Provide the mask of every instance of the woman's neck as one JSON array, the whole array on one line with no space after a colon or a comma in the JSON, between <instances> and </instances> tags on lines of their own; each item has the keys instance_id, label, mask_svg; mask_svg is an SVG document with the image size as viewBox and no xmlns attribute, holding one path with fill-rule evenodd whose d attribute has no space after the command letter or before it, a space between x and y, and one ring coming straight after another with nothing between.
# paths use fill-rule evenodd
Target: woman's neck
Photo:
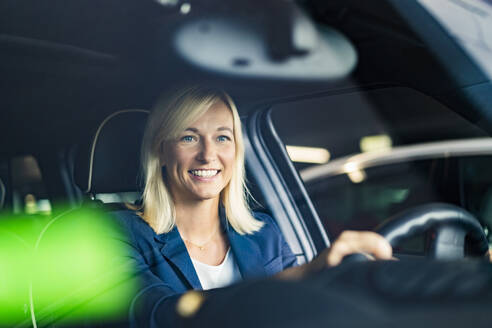
<instances>
[{"instance_id":1,"label":"woman's neck","mask_svg":"<svg viewBox=\"0 0 492 328\"><path fill-rule=\"evenodd\" d=\"M176 214L176 225L181 235L188 240L191 240L198 243L207 238L219 229L220 222L218 209L219 209L219 198L195 202L175 204Z\"/></svg>"}]
</instances>

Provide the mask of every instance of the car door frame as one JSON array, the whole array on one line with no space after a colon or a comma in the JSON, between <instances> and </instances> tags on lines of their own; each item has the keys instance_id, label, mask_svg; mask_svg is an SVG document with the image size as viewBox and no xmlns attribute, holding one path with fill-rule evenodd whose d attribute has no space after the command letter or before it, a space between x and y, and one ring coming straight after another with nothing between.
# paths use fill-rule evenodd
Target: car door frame
<instances>
[{"instance_id":1,"label":"car door frame","mask_svg":"<svg viewBox=\"0 0 492 328\"><path fill-rule=\"evenodd\" d=\"M246 164L251 177L262 193L266 205L277 222L284 236L294 252L298 257L298 262L303 263L311 260L322 250L330 246L330 239L323 227L320 219L305 189L301 179L289 157L284 144L280 139L273 125L271 111L271 106L266 105L254 110L244 120L244 135L246 158Z\"/></svg>"}]
</instances>

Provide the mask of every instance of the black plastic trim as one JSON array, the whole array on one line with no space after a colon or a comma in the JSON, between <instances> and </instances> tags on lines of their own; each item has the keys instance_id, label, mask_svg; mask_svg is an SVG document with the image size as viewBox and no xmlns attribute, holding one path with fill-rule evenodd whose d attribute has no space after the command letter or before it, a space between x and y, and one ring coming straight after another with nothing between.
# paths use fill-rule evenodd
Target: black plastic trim
<instances>
[{"instance_id":1,"label":"black plastic trim","mask_svg":"<svg viewBox=\"0 0 492 328\"><path fill-rule=\"evenodd\" d=\"M330 241L319 219L298 175L289 158L284 147L275 130L270 117L270 109L256 111L248 117L245 142L245 146L247 150L247 164L265 196L265 201L275 218L284 217L288 220L278 220L279 225L294 252L301 251L307 261L311 260L317 253L330 245ZM294 197L294 192L300 197ZM292 245L295 240L297 245Z\"/></svg>"},{"instance_id":2,"label":"black plastic trim","mask_svg":"<svg viewBox=\"0 0 492 328\"><path fill-rule=\"evenodd\" d=\"M263 113L263 119L259 120L261 131L265 133L263 141L270 151L272 157L276 158L275 164L279 173L282 172L284 186L290 191L289 195L293 198L292 200L300 213L300 217L304 222L310 232L317 250L322 250L330 245L330 238L325 230L314 206L311 201L302 181L289 156L283 143L277 133L273 124L271 114L272 110L271 108ZM298 193L295 198L292 191L296 191Z\"/></svg>"}]
</instances>

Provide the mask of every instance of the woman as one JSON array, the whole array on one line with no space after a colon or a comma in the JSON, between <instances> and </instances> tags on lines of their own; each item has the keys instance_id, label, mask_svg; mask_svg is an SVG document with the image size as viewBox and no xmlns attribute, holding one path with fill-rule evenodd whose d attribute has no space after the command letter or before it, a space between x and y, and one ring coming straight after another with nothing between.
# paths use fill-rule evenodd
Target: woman
<instances>
[{"instance_id":1,"label":"woman","mask_svg":"<svg viewBox=\"0 0 492 328\"><path fill-rule=\"evenodd\" d=\"M380 259L391 259L391 246L380 236L371 232L346 232L326 250L311 263L297 267L296 259L274 222L268 215L250 212L247 201L248 194L244 176L244 148L239 117L234 103L225 92L211 88L194 87L183 89L155 107L149 118L142 147L142 155L145 177L145 186L142 206L137 212L123 211L117 214L129 232L133 258L141 273L143 286L133 303L134 311L148 310L153 317L158 313L164 313L163 308L169 309L179 294L191 289L207 289L225 286L239 280L276 274L280 278L289 279L298 278L327 266L337 265L345 255L357 252L369 253Z\"/></svg>"}]
</instances>

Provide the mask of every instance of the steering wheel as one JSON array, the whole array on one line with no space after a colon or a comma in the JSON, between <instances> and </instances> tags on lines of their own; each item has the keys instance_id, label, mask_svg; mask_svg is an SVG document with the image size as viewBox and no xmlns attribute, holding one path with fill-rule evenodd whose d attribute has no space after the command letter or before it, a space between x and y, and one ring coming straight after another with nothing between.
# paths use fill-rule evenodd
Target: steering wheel
<instances>
[{"instance_id":1,"label":"steering wheel","mask_svg":"<svg viewBox=\"0 0 492 328\"><path fill-rule=\"evenodd\" d=\"M478 220L471 214L464 209L454 205L443 203L431 203L408 209L393 216L385 221L374 230L383 236L394 247L402 240L433 229L435 232L435 237L431 242L428 257L438 259L459 259L465 257L465 246L467 251L467 255L476 256L484 256L488 250L488 240Z\"/></svg>"}]
</instances>

